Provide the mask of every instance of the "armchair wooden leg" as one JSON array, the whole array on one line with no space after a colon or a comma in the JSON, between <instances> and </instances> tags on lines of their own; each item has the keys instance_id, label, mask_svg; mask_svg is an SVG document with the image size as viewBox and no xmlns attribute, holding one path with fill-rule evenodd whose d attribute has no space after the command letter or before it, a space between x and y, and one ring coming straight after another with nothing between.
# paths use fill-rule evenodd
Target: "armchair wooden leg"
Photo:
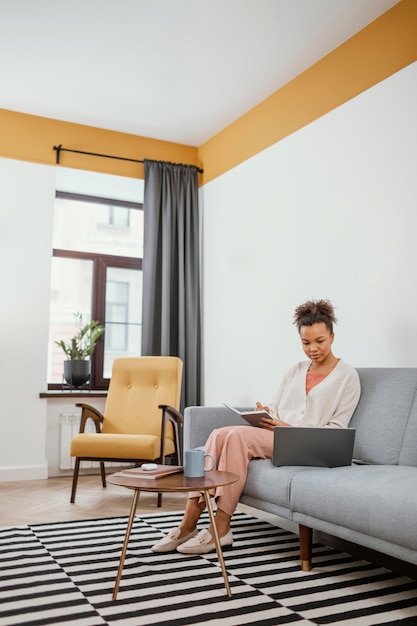
<instances>
[{"instance_id":1,"label":"armchair wooden leg","mask_svg":"<svg viewBox=\"0 0 417 626\"><path fill-rule=\"evenodd\" d=\"M158 493L158 496L157 505L159 509L162 505L162 495L163 495L162 493Z\"/></svg>"},{"instance_id":2,"label":"armchair wooden leg","mask_svg":"<svg viewBox=\"0 0 417 626\"><path fill-rule=\"evenodd\" d=\"M310 571L312 568L312 529L308 527L304 526L300 524L299 527L300 556L301 556L301 567L302 571Z\"/></svg>"},{"instance_id":3,"label":"armchair wooden leg","mask_svg":"<svg viewBox=\"0 0 417 626\"><path fill-rule=\"evenodd\" d=\"M106 486L106 479L105 466L103 461L100 461L100 469L101 473L102 485L105 489Z\"/></svg>"},{"instance_id":4,"label":"armchair wooden leg","mask_svg":"<svg viewBox=\"0 0 417 626\"><path fill-rule=\"evenodd\" d=\"M70 502L73 503L75 502L75 499L77 487L79 473L80 463L80 458L76 457L73 475L72 489L71 494Z\"/></svg>"}]
</instances>

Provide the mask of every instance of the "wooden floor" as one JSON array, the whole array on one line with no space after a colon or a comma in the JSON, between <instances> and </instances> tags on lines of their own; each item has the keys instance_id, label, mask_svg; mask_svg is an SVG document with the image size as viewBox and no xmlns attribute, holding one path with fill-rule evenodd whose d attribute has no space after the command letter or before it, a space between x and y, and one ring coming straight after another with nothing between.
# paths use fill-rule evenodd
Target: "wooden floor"
<instances>
[{"instance_id":1,"label":"wooden floor","mask_svg":"<svg viewBox=\"0 0 417 626\"><path fill-rule=\"evenodd\" d=\"M71 477L50 478L45 480L38 480L7 482L0 483L0 527L63 521L102 518L120 516L128 516L132 498L132 492L124 488L108 484L106 488L102 488L100 476L96 475L80 476L75 504L70 504ZM186 494L163 494L162 508L157 508L157 494L142 492L140 496L138 507L138 514L166 511L181 511L185 508Z\"/></svg>"},{"instance_id":2,"label":"wooden floor","mask_svg":"<svg viewBox=\"0 0 417 626\"><path fill-rule=\"evenodd\" d=\"M7 482L0 482L0 527L88 519L97 519L129 515L133 492L127 489L109 484L103 489L99 475L80 475L75 504L70 504L70 496L72 477L61 477L38 480ZM172 511L184 511L187 494L179 493L163 493L162 508L157 508L157 494L141 492L137 510L138 514ZM238 509L286 529L286 521L264 512L239 504Z\"/></svg>"}]
</instances>

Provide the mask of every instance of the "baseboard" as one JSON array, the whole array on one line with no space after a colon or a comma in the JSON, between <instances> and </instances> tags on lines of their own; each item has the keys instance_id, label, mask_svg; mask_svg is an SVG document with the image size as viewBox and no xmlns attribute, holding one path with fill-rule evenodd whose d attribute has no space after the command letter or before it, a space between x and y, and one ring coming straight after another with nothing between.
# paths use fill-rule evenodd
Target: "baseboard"
<instances>
[{"instance_id":1,"label":"baseboard","mask_svg":"<svg viewBox=\"0 0 417 626\"><path fill-rule=\"evenodd\" d=\"M42 465L22 466L0 467L0 482L9 482L29 480L48 479L48 468L47 463Z\"/></svg>"},{"instance_id":2,"label":"baseboard","mask_svg":"<svg viewBox=\"0 0 417 626\"><path fill-rule=\"evenodd\" d=\"M375 564L379 565L399 574L417 580L417 565L409 563L374 550L334 536L329 534L318 531L314 531L314 541L334 548L339 551L344 552ZM314 569L314 561L313 566Z\"/></svg>"}]
</instances>

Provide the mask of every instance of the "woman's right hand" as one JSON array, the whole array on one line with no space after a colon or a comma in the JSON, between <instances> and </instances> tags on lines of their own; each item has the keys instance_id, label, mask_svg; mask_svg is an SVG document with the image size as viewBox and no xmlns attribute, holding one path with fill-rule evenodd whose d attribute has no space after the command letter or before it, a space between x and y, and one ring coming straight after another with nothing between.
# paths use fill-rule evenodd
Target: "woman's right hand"
<instances>
[{"instance_id":1,"label":"woman's right hand","mask_svg":"<svg viewBox=\"0 0 417 626\"><path fill-rule=\"evenodd\" d=\"M270 408L267 406L263 405L259 402L257 402L255 408L256 411L265 411L268 415L272 416L270 418L266 417L262 417L259 422L259 427L266 429L273 430L276 425L277 425L275 421L274 419L273 421L272 414Z\"/></svg>"},{"instance_id":2,"label":"woman's right hand","mask_svg":"<svg viewBox=\"0 0 417 626\"><path fill-rule=\"evenodd\" d=\"M272 417L272 412L268 406L264 406L259 402L257 402L255 408L256 411L264 411L268 413L271 417L262 417L259 422L259 427L267 429L272 430L276 427L283 426L292 426L288 423L283 421L278 418Z\"/></svg>"},{"instance_id":3,"label":"woman's right hand","mask_svg":"<svg viewBox=\"0 0 417 626\"><path fill-rule=\"evenodd\" d=\"M257 402L255 408L256 411L264 411L271 415L272 415L272 413L269 407L267 406L262 405L260 402Z\"/></svg>"}]
</instances>

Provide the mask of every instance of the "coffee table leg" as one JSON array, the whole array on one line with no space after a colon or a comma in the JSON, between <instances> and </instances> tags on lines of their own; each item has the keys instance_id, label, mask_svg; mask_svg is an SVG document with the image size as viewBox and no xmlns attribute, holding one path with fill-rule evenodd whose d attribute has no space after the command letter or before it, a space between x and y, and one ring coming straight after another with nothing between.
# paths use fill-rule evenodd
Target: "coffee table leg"
<instances>
[{"instance_id":1,"label":"coffee table leg","mask_svg":"<svg viewBox=\"0 0 417 626\"><path fill-rule=\"evenodd\" d=\"M114 588L112 598L114 600L116 600L118 592L124 564L126 554L130 536L133 524L140 492L139 490L135 489L134 492L132 503L123 546L122 550L117 574Z\"/></svg>"},{"instance_id":2,"label":"coffee table leg","mask_svg":"<svg viewBox=\"0 0 417 626\"><path fill-rule=\"evenodd\" d=\"M210 496L207 490L204 490L204 495L210 520L211 526L214 536L214 540L219 563L221 567L223 575L226 591L228 596L232 596L231 592L227 573L224 561L220 540L217 529L211 501Z\"/></svg>"}]
</instances>

